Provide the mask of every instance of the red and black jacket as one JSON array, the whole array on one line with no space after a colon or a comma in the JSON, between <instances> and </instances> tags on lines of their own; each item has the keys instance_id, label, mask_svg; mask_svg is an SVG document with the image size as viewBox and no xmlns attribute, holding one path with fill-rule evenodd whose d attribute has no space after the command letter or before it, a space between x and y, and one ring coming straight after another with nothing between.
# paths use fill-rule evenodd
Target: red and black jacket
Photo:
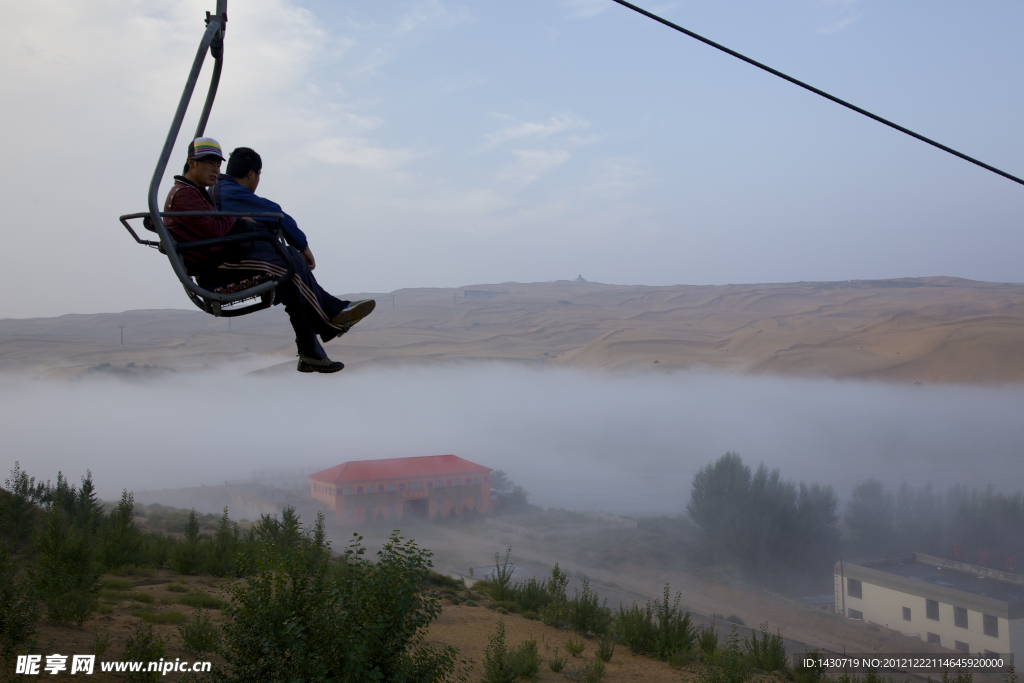
<instances>
[{"instance_id":1,"label":"red and black jacket","mask_svg":"<svg viewBox=\"0 0 1024 683\"><path fill-rule=\"evenodd\" d=\"M164 222L169 231L177 242L185 242L222 237L232 231L237 219L231 216L190 216L186 217L165 217ZM213 201L207 190L182 176L174 176L175 183L168 195L164 205L164 212L193 211L216 211ZM187 264L199 264L207 261L224 247L213 247L208 249L194 250L183 252L184 259Z\"/></svg>"}]
</instances>

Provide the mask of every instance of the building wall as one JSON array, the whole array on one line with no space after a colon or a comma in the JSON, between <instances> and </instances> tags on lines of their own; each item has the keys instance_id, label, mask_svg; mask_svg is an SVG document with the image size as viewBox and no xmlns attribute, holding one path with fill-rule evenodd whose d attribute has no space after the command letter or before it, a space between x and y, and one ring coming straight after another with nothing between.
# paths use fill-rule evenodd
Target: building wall
<instances>
[{"instance_id":1,"label":"building wall","mask_svg":"<svg viewBox=\"0 0 1024 683\"><path fill-rule=\"evenodd\" d=\"M404 478L347 483L338 486L310 479L311 496L326 508L335 512L338 523L358 523L367 518L383 517L388 520L401 520L406 512L406 502L416 500L427 500L428 517L432 519L439 515L448 516L453 509L459 515L469 508L485 515L493 510L490 495L489 475L477 473L446 475L430 479ZM463 483L454 485L456 479ZM436 485L439 480L442 486Z\"/></svg>"},{"instance_id":2,"label":"building wall","mask_svg":"<svg viewBox=\"0 0 1024 683\"><path fill-rule=\"evenodd\" d=\"M841 584L845 595L846 615L850 617L850 609L862 613L864 620L914 636L926 641L928 632L938 635L944 648L955 649L955 641L967 643L972 653L978 653L987 650L1000 653L1024 654L1021 641L1024 636L1024 619L1009 620L998 615L991 615L997 617L999 637L995 638L984 634L983 613L967 607L968 628L964 629L954 625L954 605L938 599L939 621L928 619L926 615L926 597L911 592L873 584L862 578L862 598L852 597L849 592L850 575L841 578L837 569L836 574L837 586ZM902 610L905 606L911 609L911 621L903 620ZM843 595L837 595L837 611L842 611Z\"/></svg>"}]
</instances>

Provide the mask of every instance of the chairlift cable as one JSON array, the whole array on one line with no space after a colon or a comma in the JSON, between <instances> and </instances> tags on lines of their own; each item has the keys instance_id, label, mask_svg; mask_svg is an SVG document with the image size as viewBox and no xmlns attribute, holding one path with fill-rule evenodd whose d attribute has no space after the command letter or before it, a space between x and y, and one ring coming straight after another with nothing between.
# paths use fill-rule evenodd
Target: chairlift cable
<instances>
[{"instance_id":1,"label":"chairlift cable","mask_svg":"<svg viewBox=\"0 0 1024 683\"><path fill-rule=\"evenodd\" d=\"M858 113L971 163L1024 186L1024 180L926 137L812 86L689 30L624 0L612 0L623 6L732 56Z\"/></svg>"}]
</instances>

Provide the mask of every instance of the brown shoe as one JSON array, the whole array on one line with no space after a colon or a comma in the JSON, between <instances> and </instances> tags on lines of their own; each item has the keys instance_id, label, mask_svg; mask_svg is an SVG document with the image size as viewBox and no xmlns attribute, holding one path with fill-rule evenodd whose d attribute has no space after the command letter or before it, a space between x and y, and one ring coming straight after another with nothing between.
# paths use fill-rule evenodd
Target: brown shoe
<instances>
[{"instance_id":1,"label":"brown shoe","mask_svg":"<svg viewBox=\"0 0 1024 683\"><path fill-rule=\"evenodd\" d=\"M375 300L362 300L350 302L345 309L333 317L331 322L336 325L348 327L352 326L371 313L375 307Z\"/></svg>"}]
</instances>

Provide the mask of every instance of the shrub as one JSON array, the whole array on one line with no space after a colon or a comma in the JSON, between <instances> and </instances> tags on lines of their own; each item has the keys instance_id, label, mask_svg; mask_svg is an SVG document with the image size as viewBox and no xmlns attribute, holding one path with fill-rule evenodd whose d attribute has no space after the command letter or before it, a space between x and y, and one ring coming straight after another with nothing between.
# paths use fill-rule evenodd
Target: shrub
<instances>
[{"instance_id":1,"label":"shrub","mask_svg":"<svg viewBox=\"0 0 1024 683\"><path fill-rule=\"evenodd\" d=\"M129 590L135 586L132 581L124 579L112 578L102 579L100 584L101 588L116 591L122 591Z\"/></svg>"},{"instance_id":2,"label":"shrub","mask_svg":"<svg viewBox=\"0 0 1024 683\"><path fill-rule=\"evenodd\" d=\"M597 658L604 662L609 662L613 656L615 647L614 642L609 638L600 638L598 642L598 647L596 653Z\"/></svg>"},{"instance_id":3,"label":"shrub","mask_svg":"<svg viewBox=\"0 0 1024 683\"><path fill-rule=\"evenodd\" d=\"M787 655L783 639L780 632L769 633L767 621L760 626L761 637L759 640L757 631L753 631L749 638L744 638L744 648L751 666L755 669L765 672L781 671L787 669Z\"/></svg>"},{"instance_id":4,"label":"shrub","mask_svg":"<svg viewBox=\"0 0 1024 683\"><path fill-rule=\"evenodd\" d=\"M13 663L16 650L32 646L39 614L39 605L33 585L26 577L17 571L5 548L0 547L0 657L8 666Z\"/></svg>"},{"instance_id":5,"label":"shrub","mask_svg":"<svg viewBox=\"0 0 1024 683\"><path fill-rule=\"evenodd\" d=\"M607 631L611 618L611 613L607 606L607 600L600 604L597 594L590 589L589 582L586 578L582 582L582 590L576 589L573 600L568 603L567 621L570 627L582 636L590 632L597 634L603 634Z\"/></svg>"},{"instance_id":6,"label":"shrub","mask_svg":"<svg viewBox=\"0 0 1024 683\"><path fill-rule=\"evenodd\" d=\"M216 626L211 622L208 612L198 609L190 622L179 625L178 630L184 649L192 654L198 659L202 659L205 654L215 651L220 641L220 635Z\"/></svg>"},{"instance_id":7,"label":"shrub","mask_svg":"<svg viewBox=\"0 0 1024 683\"><path fill-rule=\"evenodd\" d=\"M194 574L201 568L202 562L200 544L200 529L198 519L194 509L192 509L185 526L185 537L184 541L175 545L169 563L172 569L179 574Z\"/></svg>"},{"instance_id":8,"label":"shrub","mask_svg":"<svg viewBox=\"0 0 1024 683\"><path fill-rule=\"evenodd\" d=\"M169 624L178 624L187 620L186 614L178 611L172 611L154 612L146 610L132 612L133 616L140 618L146 623Z\"/></svg>"},{"instance_id":9,"label":"shrub","mask_svg":"<svg viewBox=\"0 0 1024 683\"><path fill-rule=\"evenodd\" d=\"M605 673L605 664L599 659L595 658L590 664L586 665L573 666L565 672L566 679L573 681L578 681L584 683L599 683L603 680Z\"/></svg>"},{"instance_id":10,"label":"shrub","mask_svg":"<svg viewBox=\"0 0 1024 683\"><path fill-rule=\"evenodd\" d=\"M183 582L172 582L166 586L166 590L173 592L185 593L190 590L188 585Z\"/></svg>"},{"instance_id":11,"label":"shrub","mask_svg":"<svg viewBox=\"0 0 1024 683\"><path fill-rule=\"evenodd\" d=\"M126 594L126 597L132 600L143 603L150 604L154 602L154 597L151 593L143 591L133 591Z\"/></svg>"},{"instance_id":12,"label":"shrub","mask_svg":"<svg viewBox=\"0 0 1024 683\"><path fill-rule=\"evenodd\" d=\"M559 656L559 652L557 646L554 649L554 657L549 663L549 667L552 672L558 673L563 669L566 663L566 658Z\"/></svg>"},{"instance_id":13,"label":"shrub","mask_svg":"<svg viewBox=\"0 0 1024 683\"><path fill-rule=\"evenodd\" d=\"M508 546L504 560L505 561L501 561L499 553L495 552L495 571L489 576L490 586L490 595L494 600L499 602L508 601L512 596L512 575L515 567L510 565L511 546Z\"/></svg>"},{"instance_id":14,"label":"shrub","mask_svg":"<svg viewBox=\"0 0 1024 683\"><path fill-rule=\"evenodd\" d=\"M653 656L663 661L688 661L690 652L693 648L697 637L692 624L689 612L685 612L678 607L682 595L678 592L674 601L670 603L670 587L665 584L662 601L655 603L648 602L642 609L634 603L629 609L620 606L616 621L617 635L632 653Z\"/></svg>"},{"instance_id":15,"label":"shrub","mask_svg":"<svg viewBox=\"0 0 1024 683\"><path fill-rule=\"evenodd\" d=\"M158 636L154 634L151 625L140 623L137 627L134 635L127 638L124 652L121 656L122 660L147 662L160 660L164 656L166 649L163 640ZM148 672L144 666L142 672L129 672L126 680L133 683L155 683L161 679L161 672Z\"/></svg>"},{"instance_id":16,"label":"shrub","mask_svg":"<svg viewBox=\"0 0 1024 683\"><path fill-rule=\"evenodd\" d=\"M705 659L705 665L698 673L697 677L698 683L744 683L752 678L749 664L740 647L735 625L728 637L727 635L725 646L717 648L711 657Z\"/></svg>"},{"instance_id":17,"label":"shrub","mask_svg":"<svg viewBox=\"0 0 1024 683\"><path fill-rule=\"evenodd\" d=\"M705 659L713 656L718 649L719 644L717 632L714 627L714 622L711 626L700 627L697 639L699 647Z\"/></svg>"},{"instance_id":18,"label":"shrub","mask_svg":"<svg viewBox=\"0 0 1024 683\"><path fill-rule=\"evenodd\" d=\"M214 596L204 593L191 593L182 596L177 599L177 603L196 608L211 609L221 609L228 604Z\"/></svg>"},{"instance_id":19,"label":"shrub","mask_svg":"<svg viewBox=\"0 0 1024 683\"><path fill-rule=\"evenodd\" d=\"M798 660L793 671L793 677L794 683L821 683L824 678L824 669L820 665L821 654L819 650L812 650ZM814 663L809 666L804 665L804 660L810 660Z\"/></svg>"},{"instance_id":20,"label":"shrub","mask_svg":"<svg viewBox=\"0 0 1024 683\"><path fill-rule=\"evenodd\" d=\"M35 540L36 557L32 569L32 580L45 607L47 618L58 625L81 625L91 614L98 604L99 574L94 565L92 543L87 533L70 525L63 512L52 508L46 514L42 531Z\"/></svg>"},{"instance_id":21,"label":"shrub","mask_svg":"<svg viewBox=\"0 0 1024 683\"><path fill-rule=\"evenodd\" d=\"M536 639L528 639L518 646L509 649L506 644L506 634L504 621L499 618L495 633L490 636L484 657L484 683L511 683L521 678L533 680L538 674L541 662Z\"/></svg>"},{"instance_id":22,"label":"shrub","mask_svg":"<svg viewBox=\"0 0 1024 683\"><path fill-rule=\"evenodd\" d=\"M586 648L586 642L582 639L571 638L564 643L565 650L573 657L579 657Z\"/></svg>"},{"instance_id":23,"label":"shrub","mask_svg":"<svg viewBox=\"0 0 1024 683\"><path fill-rule=\"evenodd\" d=\"M331 561L321 513L313 528L292 533L290 519L297 520L290 508L282 515L286 524L261 520L257 555L244 570L248 578L233 588L233 600L225 612L219 653L227 663L214 674L221 681L289 680L442 681L451 679L459 664L455 648L436 649L423 643L425 629L441 610L440 600L421 591L432 554L393 534L378 555L375 565L362 561L361 537L356 536L340 563Z\"/></svg>"},{"instance_id":24,"label":"shrub","mask_svg":"<svg viewBox=\"0 0 1024 683\"><path fill-rule=\"evenodd\" d=\"M145 538L134 522L135 515L133 494L125 489L117 506L109 514L100 531L99 547L101 564L109 570L142 564L145 560L145 554L142 545Z\"/></svg>"},{"instance_id":25,"label":"shrub","mask_svg":"<svg viewBox=\"0 0 1024 683\"><path fill-rule=\"evenodd\" d=\"M216 532L205 547L201 560L204 571L215 576L235 576L239 574L238 554L240 543L240 534L237 524L231 522L228 516L228 508L225 506Z\"/></svg>"}]
</instances>

